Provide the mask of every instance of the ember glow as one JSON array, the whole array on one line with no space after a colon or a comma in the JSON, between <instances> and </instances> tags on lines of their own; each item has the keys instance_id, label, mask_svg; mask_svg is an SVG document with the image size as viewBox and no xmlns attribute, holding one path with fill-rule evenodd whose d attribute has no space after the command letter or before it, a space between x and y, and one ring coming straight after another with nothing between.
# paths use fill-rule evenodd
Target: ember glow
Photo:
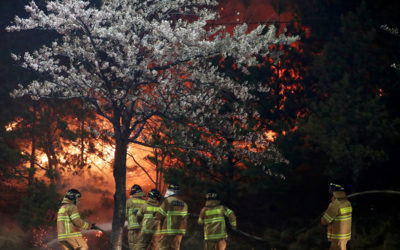
<instances>
[{"instance_id":1,"label":"ember glow","mask_svg":"<svg viewBox=\"0 0 400 250\"><path fill-rule=\"evenodd\" d=\"M39 229L34 228L33 231L33 245L36 247L40 247L44 248L47 247L46 241L46 237L48 233L46 229L42 228L37 228Z\"/></svg>"},{"instance_id":2,"label":"ember glow","mask_svg":"<svg viewBox=\"0 0 400 250\"><path fill-rule=\"evenodd\" d=\"M10 132L16 129L16 126L17 128L19 124L23 119L21 118L20 118L16 119L17 120L11 122L5 126L6 131L9 132Z\"/></svg>"},{"instance_id":3,"label":"ember glow","mask_svg":"<svg viewBox=\"0 0 400 250\"><path fill-rule=\"evenodd\" d=\"M266 132L266 136L268 140L272 142L273 140L274 142L277 136L277 133L271 130L270 130Z\"/></svg>"},{"instance_id":4,"label":"ember glow","mask_svg":"<svg viewBox=\"0 0 400 250\"><path fill-rule=\"evenodd\" d=\"M99 231L95 234L96 237L100 237L104 234L100 231Z\"/></svg>"}]
</instances>

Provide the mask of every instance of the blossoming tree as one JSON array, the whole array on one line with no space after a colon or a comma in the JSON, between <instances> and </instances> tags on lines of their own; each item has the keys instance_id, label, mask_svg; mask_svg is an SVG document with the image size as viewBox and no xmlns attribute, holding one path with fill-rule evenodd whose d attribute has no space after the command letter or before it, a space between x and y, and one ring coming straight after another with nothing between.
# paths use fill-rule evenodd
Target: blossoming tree
<instances>
[{"instance_id":1,"label":"blossoming tree","mask_svg":"<svg viewBox=\"0 0 400 250\"><path fill-rule=\"evenodd\" d=\"M49 45L23 55L12 55L15 60L21 60L22 66L43 74L45 80L36 80L25 86L21 86L11 94L16 97L28 95L35 99L44 98L79 98L110 122L115 146L113 173L115 181L114 208L112 228L112 239L113 249L122 249L122 232L125 216L126 162L129 143L148 144L143 132L154 119L171 119L201 124L211 118L215 121L219 115L221 120L228 118L219 112L227 101L232 101L229 116L239 118L244 126L248 116L239 105L254 97L251 93L256 87L258 91L268 91L262 84L249 86L238 82L218 71L209 59L215 56L232 57L239 68L246 72L247 67L257 63L257 56L266 57L269 53L269 47L273 44L289 44L299 38L282 35L277 36L274 26L267 28L261 25L250 31L246 24L238 25L231 34L226 32L224 27L209 25L218 18L217 10L218 1L212 0L132 0L104 1L100 8L91 7L88 1L76 0L59 0L48 2L45 9L41 9L33 1L25 7L30 16L25 19L17 17L12 25L8 27L8 31L39 29L53 30L60 34L60 38ZM221 93L227 91L233 94L234 98L221 98ZM215 112L204 112L211 109Z\"/></svg>"},{"instance_id":2,"label":"blossoming tree","mask_svg":"<svg viewBox=\"0 0 400 250\"><path fill-rule=\"evenodd\" d=\"M396 27L390 27L386 24L383 25L382 24L380 28L390 33L395 36L400 37L400 33L398 28ZM391 67L396 69L399 70L400 70L400 65L397 63L392 63Z\"/></svg>"}]
</instances>

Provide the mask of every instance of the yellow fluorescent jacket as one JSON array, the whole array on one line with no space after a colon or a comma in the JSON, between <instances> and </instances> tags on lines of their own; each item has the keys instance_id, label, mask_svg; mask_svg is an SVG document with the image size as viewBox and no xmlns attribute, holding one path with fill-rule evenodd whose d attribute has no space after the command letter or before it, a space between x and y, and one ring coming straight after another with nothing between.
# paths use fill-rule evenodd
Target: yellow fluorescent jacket
<instances>
[{"instance_id":1,"label":"yellow fluorescent jacket","mask_svg":"<svg viewBox=\"0 0 400 250\"><path fill-rule=\"evenodd\" d=\"M211 200L206 202L205 207L201 210L200 215L198 221L199 224L204 226L204 240L210 240L223 239L227 238L226 226L225 217L227 217L232 228L236 228L237 226L235 213L230 209L220 204L220 200Z\"/></svg>"},{"instance_id":2,"label":"yellow fluorescent jacket","mask_svg":"<svg viewBox=\"0 0 400 250\"><path fill-rule=\"evenodd\" d=\"M76 205L74 205L72 201L67 198L63 198L62 205L58 211L57 218L57 225L58 239L61 240L68 239L66 238L82 237L81 229L88 229L90 225L89 223L81 219Z\"/></svg>"},{"instance_id":3,"label":"yellow fluorescent jacket","mask_svg":"<svg viewBox=\"0 0 400 250\"><path fill-rule=\"evenodd\" d=\"M186 230L188 211L188 206L183 200L176 196L170 196L163 201L156 214L156 218L161 220L162 222L161 234L182 234L182 235L186 234Z\"/></svg>"},{"instance_id":4,"label":"yellow fluorescent jacket","mask_svg":"<svg viewBox=\"0 0 400 250\"><path fill-rule=\"evenodd\" d=\"M333 192L334 199L329 205L322 218L328 224L327 231L327 237L329 241L336 240L346 240L346 241L351 239L351 231L352 211L352 207L350 203L347 198L345 193L341 191Z\"/></svg>"},{"instance_id":5,"label":"yellow fluorescent jacket","mask_svg":"<svg viewBox=\"0 0 400 250\"><path fill-rule=\"evenodd\" d=\"M132 197L126 201L126 219L128 222L128 229L139 229L140 225L137 220L136 215L140 208L144 206L146 202L143 198L145 194L143 193L145 192L139 192L135 194Z\"/></svg>"},{"instance_id":6,"label":"yellow fluorescent jacket","mask_svg":"<svg viewBox=\"0 0 400 250\"><path fill-rule=\"evenodd\" d=\"M154 199L148 198L147 202L146 203L143 207L138 210L137 217L138 221L141 221L141 233L144 234L159 234L160 232L160 222L155 216L159 209L159 203L158 201Z\"/></svg>"}]
</instances>

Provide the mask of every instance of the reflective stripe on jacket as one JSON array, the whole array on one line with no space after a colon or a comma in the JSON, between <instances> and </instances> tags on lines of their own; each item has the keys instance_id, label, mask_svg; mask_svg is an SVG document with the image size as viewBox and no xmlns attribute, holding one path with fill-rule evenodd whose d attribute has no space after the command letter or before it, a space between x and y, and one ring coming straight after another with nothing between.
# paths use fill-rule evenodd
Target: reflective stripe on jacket
<instances>
[{"instance_id":1,"label":"reflective stripe on jacket","mask_svg":"<svg viewBox=\"0 0 400 250\"><path fill-rule=\"evenodd\" d=\"M141 221L141 233L146 234L159 234L160 232L160 220L156 219L155 215L158 211L159 207L159 203L156 199L149 198L146 203L143 207L138 210L137 217L138 221Z\"/></svg>"},{"instance_id":2,"label":"reflective stripe on jacket","mask_svg":"<svg viewBox=\"0 0 400 250\"><path fill-rule=\"evenodd\" d=\"M139 192L135 194L132 197L126 201L126 219L128 222L128 229L139 229L140 225L137 220L136 215L140 208L144 206L146 202L143 198L145 196L144 192Z\"/></svg>"},{"instance_id":3,"label":"reflective stripe on jacket","mask_svg":"<svg viewBox=\"0 0 400 250\"><path fill-rule=\"evenodd\" d=\"M58 211L57 218L57 225L58 239L61 240L68 239L66 238L82 237L81 229L89 229L90 225L89 223L81 219L76 205L70 200L67 198L63 198L62 205Z\"/></svg>"},{"instance_id":4,"label":"reflective stripe on jacket","mask_svg":"<svg viewBox=\"0 0 400 250\"><path fill-rule=\"evenodd\" d=\"M227 238L226 225L225 217L227 217L229 221L232 228L236 228L237 224L236 223L236 217L233 211L225 206L221 205L219 200L211 200L206 202L205 207L201 210L198 222L200 225L204 225L204 239L207 240L223 239Z\"/></svg>"},{"instance_id":5,"label":"reflective stripe on jacket","mask_svg":"<svg viewBox=\"0 0 400 250\"><path fill-rule=\"evenodd\" d=\"M156 217L162 221L161 234L185 234L186 230L188 211L188 206L182 199L177 196L173 195L165 199L159 208L158 212L156 213Z\"/></svg>"},{"instance_id":6,"label":"reflective stripe on jacket","mask_svg":"<svg viewBox=\"0 0 400 250\"><path fill-rule=\"evenodd\" d=\"M338 192L333 192L334 199L329 205L322 218L328 225L327 230L327 236L328 240L351 240L351 231L352 211L352 207L345 193L341 191L336 191Z\"/></svg>"}]
</instances>

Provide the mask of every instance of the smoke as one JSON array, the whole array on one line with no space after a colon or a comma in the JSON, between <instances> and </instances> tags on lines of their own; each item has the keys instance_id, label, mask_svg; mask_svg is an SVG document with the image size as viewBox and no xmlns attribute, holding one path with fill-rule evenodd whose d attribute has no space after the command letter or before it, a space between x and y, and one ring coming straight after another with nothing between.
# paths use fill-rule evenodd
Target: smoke
<instances>
[{"instance_id":1,"label":"smoke","mask_svg":"<svg viewBox=\"0 0 400 250\"><path fill-rule=\"evenodd\" d=\"M20 227L18 227L17 223L5 214L0 213L1 220L0 231L0 249L17 249L18 246L22 247L26 237L25 233L22 231Z\"/></svg>"},{"instance_id":2,"label":"smoke","mask_svg":"<svg viewBox=\"0 0 400 250\"><path fill-rule=\"evenodd\" d=\"M92 170L85 170L82 174L78 175L68 176L63 177L61 187L59 191L61 194L65 194L69 189L74 188L78 190L83 195L79 200L78 209L80 212L82 217L91 222L101 222L110 221L112 217L113 199L113 184L112 173L109 173L110 171L100 173Z\"/></svg>"},{"instance_id":3,"label":"smoke","mask_svg":"<svg viewBox=\"0 0 400 250\"><path fill-rule=\"evenodd\" d=\"M279 26L281 32L285 26L285 23L293 19L293 14L290 6L285 4L285 1L275 0L226 0L221 2L220 6L220 10L221 18L220 22L226 24L228 31L232 31L233 27L239 23L246 23L249 25L249 29L253 29L261 23L265 23L267 22L271 24L273 23L282 22Z\"/></svg>"},{"instance_id":4,"label":"smoke","mask_svg":"<svg viewBox=\"0 0 400 250\"><path fill-rule=\"evenodd\" d=\"M88 221L92 223L104 223L112 221L113 210L114 204L113 197L115 190L115 185L112 168L113 153L111 149L107 154L109 158L105 160L99 161L91 168L81 170L75 174L64 174L58 184L59 191L63 196L71 187L79 190L82 195L79 202L78 209L83 217ZM127 171L126 194L128 199L130 189L133 184L140 184L145 192L155 187L142 169L136 166L136 163L132 160L132 156L150 175L155 176L154 166L145 159L152 152L142 146L131 145L129 149L129 156L127 160Z\"/></svg>"}]
</instances>

